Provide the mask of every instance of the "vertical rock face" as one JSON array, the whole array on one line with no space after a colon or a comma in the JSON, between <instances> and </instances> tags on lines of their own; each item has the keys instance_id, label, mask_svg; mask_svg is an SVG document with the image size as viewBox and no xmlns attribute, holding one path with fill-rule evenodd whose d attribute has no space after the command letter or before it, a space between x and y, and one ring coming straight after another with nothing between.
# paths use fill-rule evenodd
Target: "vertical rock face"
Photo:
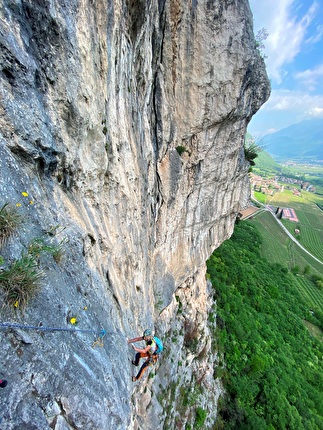
<instances>
[{"instance_id":1,"label":"vertical rock face","mask_svg":"<svg viewBox=\"0 0 323 430\"><path fill-rule=\"evenodd\" d=\"M0 169L0 204L20 202L22 190L30 194L19 208L24 223L0 250L6 265L18 258L34 238L53 237L64 244L64 258L58 263L49 255L40 258L40 264L45 273L40 289L25 310L1 308L1 320L34 326L71 328L70 319L76 316L79 329L107 330L104 345L91 347L96 334L1 328L1 370L9 381L1 393L0 402L4 429L146 429L153 421L155 428L181 428L194 423L196 406L203 408L209 416L203 428L212 428L216 419L216 405L220 390L213 371L216 364L216 352L211 344L209 314L213 301L205 277L205 262L212 251L231 235L236 214L248 201L248 164L244 158L243 141L248 121L269 96L269 86L263 62L256 48L252 27L252 17L247 0L136 0L2 0L0 7ZM131 351L125 339L140 334L146 327L154 327L165 344L165 353L160 362L140 384L131 382Z\"/></svg>"}]
</instances>

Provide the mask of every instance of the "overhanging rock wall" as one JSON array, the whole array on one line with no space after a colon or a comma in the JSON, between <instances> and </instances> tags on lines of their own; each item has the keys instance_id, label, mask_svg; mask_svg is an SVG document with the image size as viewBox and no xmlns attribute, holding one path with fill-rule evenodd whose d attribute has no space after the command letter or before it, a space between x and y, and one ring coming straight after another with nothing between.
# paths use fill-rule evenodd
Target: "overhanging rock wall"
<instances>
[{"instance_id":1,"label":"overhanging rock wall","mask_svg":"<svg viewBox=\"0 0 323 430\"><path fill-rule=\"evenodd\" d=\"M79 329L107 330L104 345L92 347L95 336L88 333L54 332L17 329L1 331L0 368L10 383L0 394L0 406L3 430L10 429L147 429L153 421L155 428L185 428L185 423L194 424L196 405L207 411L208 418L204 428L212 428L216 419L216 405L221 385L213 378L217 352L212 347L208 314L213 305L212 293L205 280L205 261L214 249L231 236L236 215L249 199L248 164L244 158L243 141L248 121L269 96L268 79L253 36L252 18L247 0L224 1L126 0L2 0L0 7L0 170L0 204L19 202L24 225L0 250L6 265L24 253L34 238L45 238L64 243L64 258L57 263L49 254L38 257L44 273L40 289L25 310L1 308L1 320L30 325L71 328L70 317L76 317ZM140 384L131 382L131 354L125 338L140 334L145 327L154 327L165 344L165 352L161 361ZM22 191L28 192L28 198L21 198Z\"/></svg>"}]
</instances>

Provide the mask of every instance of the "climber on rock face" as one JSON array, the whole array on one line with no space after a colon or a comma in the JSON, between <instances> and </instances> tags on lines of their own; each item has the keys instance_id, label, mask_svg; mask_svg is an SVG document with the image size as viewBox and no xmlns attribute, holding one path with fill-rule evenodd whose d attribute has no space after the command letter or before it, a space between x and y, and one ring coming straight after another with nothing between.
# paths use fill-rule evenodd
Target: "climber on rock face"
<instances>
[{"instance_id":1,"label":"climber on rock face","mask_svg":"<svg viewBox=\"0 0 323 430\"><path fill-rule=\"evenodd\" d=\"M137 375L132 377L132 381L134 382L141 379L144 373L148 368L150 366L156 363L158 358L158 354L162 351L163 347L162 343L159 338L153 336L151 329L146 329L144 332L142 337L133 338L128 340L128 344L144 340L146 344L146 348L138 348L133 345L132 344L132 348L136 351L135 359L131 361L133 365L138 366L141 358L146 358Z\"/></svg>"}]
</instances>

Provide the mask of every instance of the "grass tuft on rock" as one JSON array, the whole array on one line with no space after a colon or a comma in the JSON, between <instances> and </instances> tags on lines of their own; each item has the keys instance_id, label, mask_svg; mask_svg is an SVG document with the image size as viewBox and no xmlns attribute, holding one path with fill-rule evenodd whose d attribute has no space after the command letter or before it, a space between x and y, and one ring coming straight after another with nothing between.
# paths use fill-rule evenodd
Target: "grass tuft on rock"
<instances>
[{"instance_id":1,"label":"grass tuft on rock","mask_svg":"<svg viewBox=\"0 0 323 430\"><path fill-rule=\"evenodd\" d=\"M21 216L18 212L14 206L11 206L7 201L0 209L0 248L6 243L10 236L14 234L21 224L22 220Z\"/></svg>"},{"instance_id":2,"label":"grass tuft on rock","mask_svg":"<svg viewBox=\"0 0 323 430\"><path fill-rule=\"evenodd\" d=\"M25 253L20 259L14 261L11 265L4 269L0 270L0 287L4 294L4 302L9 308L13 307L23 309L25 308L38 289L40 281L44 274L42 270L39 267L37 262L33 256Z\"/></svg>"}]
</instances>

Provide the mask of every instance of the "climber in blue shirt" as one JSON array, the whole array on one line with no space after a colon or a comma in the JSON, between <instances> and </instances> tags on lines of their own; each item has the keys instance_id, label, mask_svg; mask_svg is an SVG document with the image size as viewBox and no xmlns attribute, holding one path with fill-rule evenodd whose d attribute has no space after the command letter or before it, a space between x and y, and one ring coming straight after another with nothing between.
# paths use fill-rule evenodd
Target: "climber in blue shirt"
<instances>
[{"instance_id":1,"label":"climber in blue shirt","mask_svg":"<svg viewBox=\"0 0 323 430\"><path fill-rule=\"evenodd\" d=\"M162 344L160 340L152 335L152 331L150 329L146 329L143 334L143 336L131 339L128 340L128 343L133 343L144 340L146 344L145 348L138 348L133 345L132 344L132 348L136 351L135 359L131 361L133 365L138 366L141 358L146 358L137 375L132 377L132 381L134 382L141 379L144 373L149 367L157 362L158 356L162 349Z\"/></svg>"}]
</instances>

